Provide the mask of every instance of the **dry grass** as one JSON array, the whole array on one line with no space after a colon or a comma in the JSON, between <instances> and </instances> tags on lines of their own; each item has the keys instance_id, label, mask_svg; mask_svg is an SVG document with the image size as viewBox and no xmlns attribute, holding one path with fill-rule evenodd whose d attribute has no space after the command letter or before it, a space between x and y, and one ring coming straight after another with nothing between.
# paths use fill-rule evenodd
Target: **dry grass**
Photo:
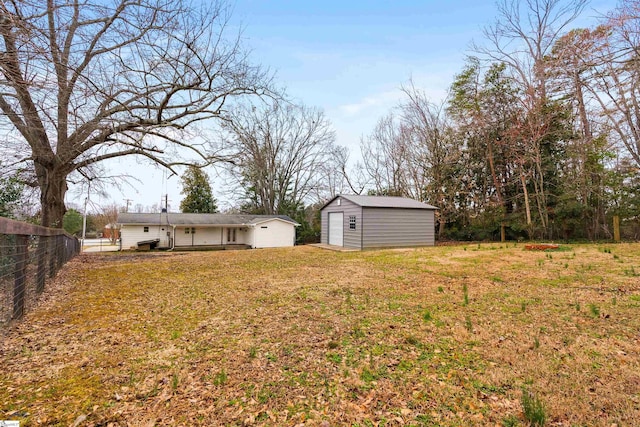
<instances>
[{"instance_id":1,"label":"dry grass","mask_svg":"<svg viewBox=\"0 0 640 427\"><path fill-rule=\"evenodd\" d=\"M526 425L521 400L524 389L543 404L548 425L640 426L640 244L563 246L559 252L524 252L522 245L475 245L340 254L308 247L274 250L147 255L84 255L68 264L47 299L2 338L0 382L0 419L20 419L23 426L48 425L112 426L165 425L314 425L391 426Z\"/></svg>"}]
</instances>

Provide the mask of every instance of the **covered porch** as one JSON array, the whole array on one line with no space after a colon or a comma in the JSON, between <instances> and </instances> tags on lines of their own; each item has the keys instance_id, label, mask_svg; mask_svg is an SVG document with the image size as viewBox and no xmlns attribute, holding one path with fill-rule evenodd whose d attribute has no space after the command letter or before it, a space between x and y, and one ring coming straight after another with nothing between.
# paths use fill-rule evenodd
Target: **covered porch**
<instances>
[{"instance_id":1,"label":"covered porch","mask_svg":"<svg viewBox=\"0 0 640 427\"><path fill-rule=\"evenodd\" d=\"M174 248L185 249L191 248L206 249L239 249L245 246L250 246L249 235L249 229L245 226L236 226L232 225L226 226L206 226L202 225L186 226L180 225L174 227Z\"/></svg>"}]
</instances>

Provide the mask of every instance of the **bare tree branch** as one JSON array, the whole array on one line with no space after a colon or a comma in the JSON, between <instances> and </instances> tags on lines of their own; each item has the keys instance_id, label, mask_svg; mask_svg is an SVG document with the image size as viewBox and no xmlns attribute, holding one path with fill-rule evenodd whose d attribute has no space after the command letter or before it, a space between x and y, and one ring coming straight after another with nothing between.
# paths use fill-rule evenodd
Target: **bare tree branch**
<instances>
[{"instance_id":1,"label":"bare tree branch","mask_svg":"<svg viewBox=\"0 0 640 427\"><path fill-rule=\"evenodd\" d=\"M324 186L322 168L333 158L335 134L321 111L288 103L275 102L265 106L246 106L235 111L235 121L227 124L228 138L226 156L235 159L235 166L229 170L237 185L243 188L248 199L248 209L265 214L288 213L309 201L310 195L315 194Z\"/></svg>"},{"instance_id":2,"label":"bare tree branch","mask_svg":"<svg viewBox=\"0 0 640 427\"><path fill-rule=\"evenodd\" d=\"M11 126L21 137L16 141L8 138L0 148L7 151L26 152L40 187L44 224L54 225L62 219L67 178L76 171L107 159L129 155L141 156L171 170L176 165L193 163L188 154L195 155L198 163L211 163L222 159L204 141L194 143L189 132L198 123L230 119L227 103L248 96L270 94L270 77L264 70L250 64L237 36L227 37L229 14L225 4L217 1L198 3L187 0L118 0L112 3L97 1L25 0L20 2L5 2L0 5L0 109L3 113L0 120Z\"/></svg>"}]
</instances>

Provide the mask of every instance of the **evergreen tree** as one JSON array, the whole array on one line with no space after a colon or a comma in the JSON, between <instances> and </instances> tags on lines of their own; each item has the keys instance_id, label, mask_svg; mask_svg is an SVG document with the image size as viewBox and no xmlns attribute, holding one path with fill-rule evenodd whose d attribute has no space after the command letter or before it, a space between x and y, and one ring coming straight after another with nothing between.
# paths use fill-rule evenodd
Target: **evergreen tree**
<instances>
[{"instance_id":1,"label":"evergreen tree","mask_svg":"<svg viewBox=\"0 0 640 427\"><path fill-rule=\"evenodd\" d=\"M75 209L68 209L63 218L63 229L68 233L74 235L78 233L82 230L83 222L83 215Z\"/></svg>"},{"instance_id":2,"label":"evergreen tree","mask_svg":"<svg viewBox=\"0 0 640 427\"><path fill-rule=\"evenodd\" d=\"M180 204L180 208L183 213L214 213L218 212L216 199L213 196L208 177L199 167L193 166L189 166L181 179L183 188L181 192L185 197Z\"/></svg>"},{"instance_id":3,"label":"evergreen tree","mask_svg":"<svg viewBox=\"0 0 640 427\"><path fill-rule=\"evenodd\" d=\"M0 217L5 217L14 218L14 211L18 204L22 196L23 187L15 177L4 178L0 177Z\"/></svg>"}]
</instances>

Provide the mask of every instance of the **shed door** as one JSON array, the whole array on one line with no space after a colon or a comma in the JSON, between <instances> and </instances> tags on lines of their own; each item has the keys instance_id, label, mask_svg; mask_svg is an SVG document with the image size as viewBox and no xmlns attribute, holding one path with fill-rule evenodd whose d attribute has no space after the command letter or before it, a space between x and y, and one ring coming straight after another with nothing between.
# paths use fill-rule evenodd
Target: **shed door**
<instances>
[{"instance_id":1,"label":"shed door","mask_svg":"<svg viewBox=\"0 0 640 427\"><path fill-rule=\"evenodd\" d=\"M328 242L330 245L343 246L343 213L341 212L328 213Z\"/></svg>"}]
</instances>

